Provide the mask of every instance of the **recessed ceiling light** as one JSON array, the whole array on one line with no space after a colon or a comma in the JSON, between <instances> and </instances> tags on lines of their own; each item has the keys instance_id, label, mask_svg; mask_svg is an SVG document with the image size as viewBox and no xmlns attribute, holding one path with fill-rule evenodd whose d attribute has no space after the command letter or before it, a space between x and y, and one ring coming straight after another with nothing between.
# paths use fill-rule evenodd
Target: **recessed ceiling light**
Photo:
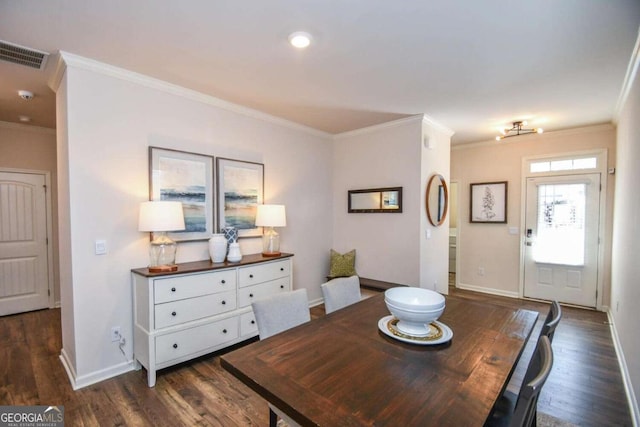
<instances>
[{"instance_id":1,"label":"recessed ceiling light","mask_svg":"<svg viewBox=\"0 0 640 427\"><path fill-rule=\"evenodd\" d=\"M306 32L301 31L297 31L289 35L288 39L291 45L299 49L303 49L309 46L311 42L312 38L310 34Z\"/></svg>"},{"instance_id":2,"label":"recessed ceiling light","mask_svg":"<svg viewBox=\"0 0 640 427\"><path fill-rule=\"evenodd\" d=\"M19 119L22 122L30 122L31 120L31 118L29 116L21 115L20 114Z\"/></svg>"}]
</instances>

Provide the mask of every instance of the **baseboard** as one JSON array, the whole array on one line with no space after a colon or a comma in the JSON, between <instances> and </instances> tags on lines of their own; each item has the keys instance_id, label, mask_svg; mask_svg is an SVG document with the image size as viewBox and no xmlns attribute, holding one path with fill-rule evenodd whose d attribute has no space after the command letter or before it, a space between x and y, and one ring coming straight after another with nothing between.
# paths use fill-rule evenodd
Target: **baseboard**
<instances>
[{"instance_id":1,"label":"baseboard","mask_svg":"<svg viewBox=\"0 0 640 427\"><path fill-rule=\"evenodd\" d=\"M607 313L614 345L621 371L623 382L634 427L638 427L640 424L640 412L638 404L633 388L627 364L624 355L615 324L614 317L609 309Z\"/></svg>"},{"instance_id":2,"label":"baseboard","mask_svg":"<svg viewBox=\"0 0 640 427\"><path fill-rule=\"evenodd\" d=\"M461 283L456 284L456 288L478 292L487 294L500 296L512 298L520 298L519 293L517 292L507 291L499 289L488 288L472 285Z\"/></svg>"},{"instance_id":3,"label":"baseboard","mask_svg":"<svg viewBox=\"0 0 640 427\"><path fill-rule=\"evenodd\" d=\"M129 361L118 364L102 370L78 377L64 349L62 349L60 356L59 356L71 383L73 390L77 390L111 378L136 369L134 361Z\"/></svg>"},{"instance_id":4,"label":"baseboard","mask_svg":"<svg viewBox=\"0 0 640 427\"><path fill-rule=\"evenodd\" d=\"M64 348L63 348L59 357L69 379L73 389L76 390L75 383L76 374L72 364Z\"/></svg>"},{"instance_id":5,"label":"baseboard","mask_svg":"<svg viewBox=\"0 0 640 427\"><path fill-rule=\"evenodd\" d=\"M312 300L309 302L309 306L310 308L313 307L320 305L324 303L324 299L322 298L319 298Z\"/></svg>"}]
</instances>

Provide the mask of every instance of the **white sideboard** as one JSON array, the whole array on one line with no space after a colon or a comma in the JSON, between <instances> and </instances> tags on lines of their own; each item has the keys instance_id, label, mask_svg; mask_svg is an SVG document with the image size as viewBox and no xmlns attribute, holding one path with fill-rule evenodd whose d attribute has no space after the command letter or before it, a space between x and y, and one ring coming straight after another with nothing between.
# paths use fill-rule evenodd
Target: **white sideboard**
<instances>
[{"instance_id":1,"label":"white sideboard","mask_svg":"<svg viewBox=\"0 0 640 427\"><path fill-rule=\"evenodd\" d=\"M226 347L259 335L251 307L251 302L259 298L292 289L292 254L283 254L277 257L264 257L258 254L244 256L239 263L201 261L179 264L177 271L168 273L150 273L146 267L132 270L134 322L134 359L138 368L142 365L147 369L149 388L156 384L156 371Z\"/></svg>"}]
</instances>

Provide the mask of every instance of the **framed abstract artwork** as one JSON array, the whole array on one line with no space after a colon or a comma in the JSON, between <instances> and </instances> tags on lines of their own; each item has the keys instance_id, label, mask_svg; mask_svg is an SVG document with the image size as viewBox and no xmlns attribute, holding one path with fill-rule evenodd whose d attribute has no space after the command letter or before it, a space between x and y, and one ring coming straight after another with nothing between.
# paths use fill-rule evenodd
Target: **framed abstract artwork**
<instances>
[{"instance_id":1,"label":"framed abstract artwork","mask_svg":"<svg viewBox=\"0 0 640 427\"><path fill-rule=\"evenodd\" d=\"M508 181L502 181L500 182L476 183L470 184L470 223L507 223L507 191Z\"/></svg>"},{"instance_id":2,"label":"framed abstract artwork","mask_svg":"<svg viewBox=\"0 0 640 427\"><path fill-rule=\"evenodd\" d=\"M182 231L168 232L169 237L177 242L209 239L214 232L215 227L214 206L214 164L212 156L156 147L149 147L150 183L150 200L182 201L186 229Z\"/></svg>"},{"instance_id":3,"label":"framed abstract artwork","mask_svg":"<svg viewBox=\"0 0 640 427\"><path fill-rule=\"evenodd\" d=\"M257 206L263 203L264 181L264 165L260 163L249 162L223 158L216 158L217 178L218 229L230 226L238 229L238 237L253 237L262 235L262 227L255 227L255 221Z\"/></svg>"}]
</instances>

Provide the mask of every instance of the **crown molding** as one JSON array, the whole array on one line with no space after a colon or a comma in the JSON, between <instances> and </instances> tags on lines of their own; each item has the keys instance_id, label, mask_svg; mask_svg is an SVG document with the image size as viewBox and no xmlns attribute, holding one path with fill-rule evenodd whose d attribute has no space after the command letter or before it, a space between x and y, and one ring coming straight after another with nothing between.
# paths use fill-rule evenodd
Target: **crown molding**
<instances>
[{"instance_id":1,"label":"crown molding","mask_svg":"<svg viewBox=\"0 0 640 427\"><path fill-rule=\"evenodd\" d=\"M61 83L63 77L66 70L66 66L65 62L62 57L61 52L57 52L55 55L55 63L49 67L48 66L49 73L47 81L48 86L55 92L57 92ZM49 64L52 64L53 61L49 60Z\"/></svg>"},{"instance_id":2,"label":"crown molding","mask_svg":"<svg viewBox=\"0 0 640 427\"><path fill-rule=\"evenodd\" d=\"M498 141L494 139L472 143L452 145L451 151L483 147L497 146L516 143L534 138L544 139L550 136L558 137L583 134L588 133L610 131L616 128L610 123L604 123L602 124L590 125L579 127L547 132L540 134L535 133L520 135L517 137L509 138Z\"/></svg>"},{"instance_id":3,"label":"crown molding","mask_svg":"<svg viewBox=\"0 0 640 427\"><path fill-rule=\"evenodd\" d=\"M640 26L639 28L635 46L630 59L625 76L622 87L614 112L613 123L617 124L625 104L628 98L630 91L635 79L638 69L640 66Z\"/></svg>"},{"instance_id":4,"label":"crown molding","mask_svg":"<svg viewBox=\"0 0 640 427\"><path fill-rule=\"evenodd\" d=\"M64 51L58 51L57 60L48 80L48 85L52 90L57 91L67 68L72 67L86 70L130 82L146 87L206 104L249 117L292 129L304 132L311 135L334 140L379 131L383 129L404 125L411 122L420 120L424 124L443 132L450 137L454 132L425 114L415 115L385 123L345 132L335 135L306 126L237 104L233 103L155 78Z\"/></svg>"},{"instance_id":5,"label":"crown molding","mask_svg":"<svg viewBox=\"0 0 640 427\"><path fill-rule=\"evenodd\" d=\"M61 50L58 54L58 60L54 70L49 80L49 85L55 92L59 86L67 67L78 68L134 83L139 85L226 110L248 117L260 120L284 127L304 132L311 135L329 139L332 135L325 132L243 106L233 103L155 78L70 53Z\"/></svg>"},{"instance_id":6,"label":"crown molding","mask_svg":"<svg viewBox=\"0 0 640 427\"><path fill-rule=\"evenodd\" d=\"M422 123L445 133L450 137L454 132L434 120L425 114L419 114L383 123L362 128L333 135L334 141L359 135L367 134L381 131L382 130L405 125L412 123Z\"/></svg>"},{"instance_id":7,"label":"crown molding","mask_svg":"<svg viewBox=\"0 0 640 427\"><path fill-rule=\"evenodd\" d=\"M32 132L41 133L52 135L56 135L56 129L36 126L17 123L12 122L0 121L0 128L5 129L17 130L24 131Z\"/></svg>"},{"instance_id":8,"label":"crown molding","mask_svg":"<svg viewBox=\"0 0 640 427\"><path fill-rule=\"evenodd\" d=\"M444 133L447 137L451 138L455 133L456 132L447 127L437 122L432 118L429 116L423 113L422 118L423 116L422 122L423 124L435 129L440 132Z\"/></svg>"},{"instance_id":9,"label":"crown molding","mask_svg":"<svg viewBox=\"0 0 640 427\"><path fill-rule=\"evenodd\" d=\"M414 122L418 122L422 119L423 115L415 115L391 121L362 128L344 132L337 134L333 135L334 141L352 137L360 135L373 133L386 129L400 126L408 124Z\"/></svg>"}]
</instances>

